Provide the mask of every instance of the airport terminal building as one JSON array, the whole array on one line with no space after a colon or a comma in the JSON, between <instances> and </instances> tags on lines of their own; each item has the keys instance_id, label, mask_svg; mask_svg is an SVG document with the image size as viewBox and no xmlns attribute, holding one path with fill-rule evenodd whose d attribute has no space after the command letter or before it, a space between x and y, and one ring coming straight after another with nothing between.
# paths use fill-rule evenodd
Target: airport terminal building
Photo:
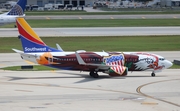
<instances>
[{"instance_id":1,"label":"airport terminal building","mask_svg":"<svg viewBox=\"0 0 180 111\"><path fill-rule=\"evenodd\" d=\"M46 4L50 3L55 4L65 4L63 5L68 4L73 4L74 8L75 7L79 5L91 5L92 7L93 3L93 0L28 0L28 4L36 4L41 7L45 5Z\"/></svg>"},{"instance_id":2,"label":"airport terminal building","mask_svg":"<svg viewBox=\"0 0 180 111\"><path fill-rule=\"evenodd\" d=\"M80 6L85 5L83 6L88 5L92 6L94 1L95 0L27 0L27 4L30 5L38 5L40 7L44 7L46 3L47 4L50 4L48 3L55 4L65 4L63 5L68 4L73 4L74 7L78 6L82 5ZM3 3L3 2L12 1L18 1L16 0L1 0L0 2Z\"/></svg>"},{"instance_id":3,"label":"airport terminal building","mask_svg":"<svg viewBox=\"0 0 180 111\"><path fill-rule=\"evenodd\" d=\"M133 5L134 7L135 3L131 2L130 4L130 1L134 1L132 0L27 0L27 5L38 5L40 7L44 7L46 3L47 4L63 4L65 6L67 4L73 4L73 7L82 6L93 6L95 2L99 1L103 2L107 1L111 2L109 1L116 3L114 2L118 3L120 1L124 3L123 1L129 1L129 7L131 5ZM150 5L154 4L158 4L163 7L165 6L166 8L166 6L170 7L172 6L176 6L180 7L180 0L153 0L149 2ZM8 1L18 1L16 0L0 0L0 3L4 3Z\"/></svg>"}]
</instances>

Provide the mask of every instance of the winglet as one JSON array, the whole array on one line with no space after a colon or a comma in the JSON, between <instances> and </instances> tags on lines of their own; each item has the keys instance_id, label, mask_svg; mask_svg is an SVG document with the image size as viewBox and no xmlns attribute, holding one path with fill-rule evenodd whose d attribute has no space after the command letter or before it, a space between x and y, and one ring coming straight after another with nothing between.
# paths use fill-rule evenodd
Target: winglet
<instances>
[{"instance_id":1,"label":"winglet","mask_svg":"<svg viewBox=\"0 0 180 111\"><path fill-rule=\"evenodd\" d=\"M80 65L86 65L86 64L79 54L76 52L75 52L78 62Z\"/></svg>"}]
</instances>

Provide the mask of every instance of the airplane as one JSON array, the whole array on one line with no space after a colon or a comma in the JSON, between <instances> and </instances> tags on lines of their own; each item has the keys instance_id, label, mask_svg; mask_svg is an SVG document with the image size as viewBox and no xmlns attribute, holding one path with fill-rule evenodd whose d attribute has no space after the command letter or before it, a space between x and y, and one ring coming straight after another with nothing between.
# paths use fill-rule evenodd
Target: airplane
<instances>
[{"instance_id":1,"label":"airplane","mask_svg":"<svg viewBox=\"0 0 180 111\"><path fill-rule=\"evenodd\" d=\"M172 63L163 57L159 55L143 52L104 52L106 51L98 52L88 52L84 50L81 50L69 52L63 51L61 47L57 44L57 48L58 49L47 46L29 25L25 20L24 18L17 18L16 22L17 24L18 30L20 35L18 36L21 41L22 47L23 47L23 51L15 49L11 49L20 54L22 59L33 62L38 64L47 66L60 69L66 70L85 71L89 72L89 75L94 78L98 78L99 77L98 72L101 72L109 74L111 76L126 76L128 73L128 71L144 71L148 70L152 72L150 75L154 77L156 72L159 72L172 66Z\"/></svg>"},{"instance_id":2,"label":"airplane","mask_svg":"<svg viewBox=\"0 0 180 111\"><path fill-rule=\"evenodd\" d=\"M3 25L13 23L17 22L16 21L16 17L25 16L24 12L26 4L27 4L27 0L19 0L13 8L8 12L1 14L0 15L0 26ZM16 25L15 26L16 28Z\"/></svg>"}]
</instances>

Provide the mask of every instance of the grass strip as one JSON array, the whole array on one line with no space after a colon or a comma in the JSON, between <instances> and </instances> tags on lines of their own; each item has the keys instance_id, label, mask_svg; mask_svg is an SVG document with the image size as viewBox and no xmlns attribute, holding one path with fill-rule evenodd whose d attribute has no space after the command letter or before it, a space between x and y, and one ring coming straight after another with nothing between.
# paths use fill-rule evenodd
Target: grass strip
<instances>
[{"instance_id":1,"label":"grass strip","mask_svg":"<svg viewBox=\"0 0 180 111\"><path fill-rule=\"evenodd\" d=\"M45 19L41 20L41 19L39 20L27 20L31 27L36 28L44 28L61 27L141 27L158 26L180 26L180 19L68 19L70 20L66 19ZM10 28L14 27L15 22L14 24L9 24L4 26L0 26L3 28Z\"/></svg>"},{"instance_id":2,"label":"grass strip","mask_svg":"<svg viewBox=\"0 0 180 111\"><path fill-rule=\"evenodd\" d=\"M56 47L55 43L59 43L63 49L63 50L68 51L84 50L89 51L103 51L101 50L110 51L156 51L179 51L180 49L180 36L126 36L122 37L116 36L111 36L107 37L45 37L41 39L47 44L47 45L52 47ZM22 48L20 40L18 38L12 37L7 38L3 37L5 38L0 38L0 46L1 44L0 51L2 53L7 53L14 52L10 49L15 48L21 50L22 50Z\"/></svg>"},{"instance_id":3,"label":"grass strip","mask_svg":"<svg viewBox=\"0 0 180 111\"><path fill-rule=\"evenodd\" d=\"M175 10L174 8L174 10L168 9L147 9L141 8L133 9L127 8L129 9L124 8L126 9L111 9L103 8L101 9L105 11L106 12L88 12L80 10L64 11L60 10L52 11L26 11L25 14L29 16L44 15L123 15L138 14L180 14L180 10L179 9Z\"/></svg>"},{"instance_id":4,"label":"grass strip","mask_svg":"<svg viewBox=\"0 0 180 111\"><path fill-rule=\"evenodd\" d=\"M180 65L174 64L173 62L173 66L169 68L172 69L180 69Z\"/></svg>"}]
</instances>

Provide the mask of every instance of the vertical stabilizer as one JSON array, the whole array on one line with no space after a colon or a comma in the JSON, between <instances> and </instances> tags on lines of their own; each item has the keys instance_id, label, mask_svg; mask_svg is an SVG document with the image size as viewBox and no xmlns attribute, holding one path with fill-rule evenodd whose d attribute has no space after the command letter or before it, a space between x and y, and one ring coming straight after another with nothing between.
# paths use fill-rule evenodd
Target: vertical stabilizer
<instances>
[{"instance_id":1,"label":"vertical stabilizer","mask_svg":"<svg viewBox=\"0 0 180 111\"><path fill-rule=\"evenodd\" d=\"M27 3L27 0L18 0L17 4L6 14L9 15L14 15L23 16L24 15L24 11Z\"/></svg>"},{"instance_id":2,"label":"vertical stabilizer","mask_svg":"<svg viewBox=\"0 0 180 111\"><path fill-rule=\"evenodd\" d=\"M20 35L19 37L21 41L23 49L25 53L43 52L62 52L62 50L57 50L59 49L52 48L46 45L41 39L29 25L25 20L24 18L17 18L16 22L18 27L18 30Z\"/></svg>"}]
</instances>

